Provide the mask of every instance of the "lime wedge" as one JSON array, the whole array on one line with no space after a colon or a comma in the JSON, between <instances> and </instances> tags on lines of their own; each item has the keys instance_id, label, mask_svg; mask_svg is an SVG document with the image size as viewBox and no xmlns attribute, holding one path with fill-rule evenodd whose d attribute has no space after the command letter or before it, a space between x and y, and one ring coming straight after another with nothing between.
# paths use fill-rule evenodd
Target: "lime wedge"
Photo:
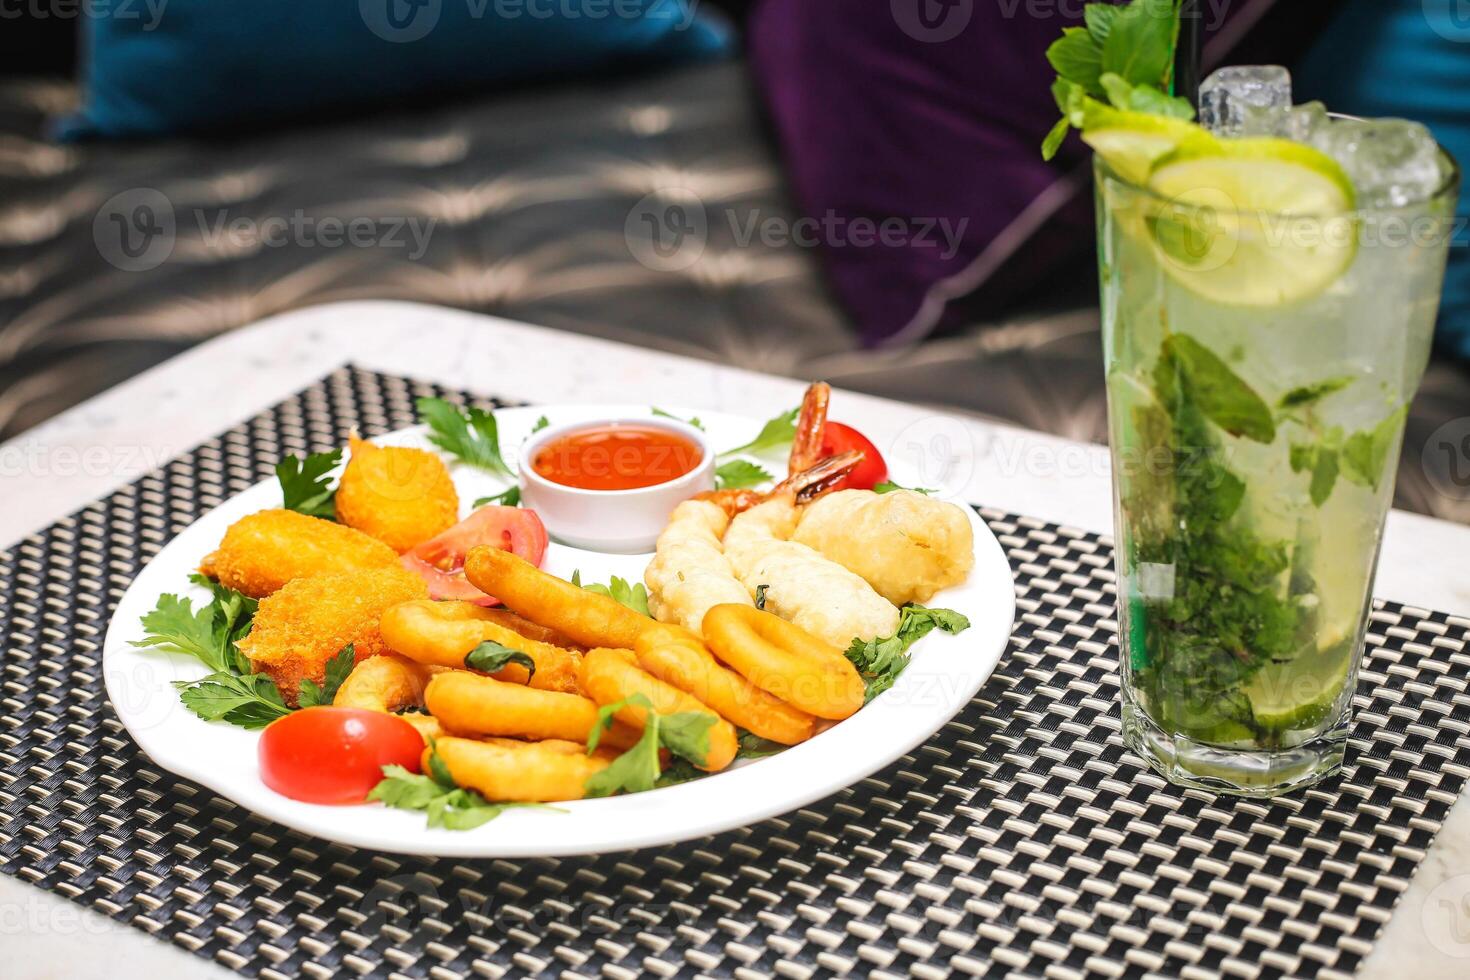
<instances>
[{"instance_id":1,"label":"lime wedge","mask_svg":"<svg viewBox=\"0 0 1470 980\"><path fill-rule=\"evenodd\" d=\"M1347 682L1352 661L1351 644L1337 644L1323 651L1303 654L1288 662L1267 665L1255 673L1244 688L1257 724L1264 729L1277 732L1310 728L1327 721Z\"/></svg>"},{"instance_id":2,"label":"lime wedge","mask_svg":"<svg viewBox=\"0 0 1470 980\"><path fill-rule=\"evenodd\" d=\"M1276 138L1211 139L1186 138L1154 164L1147 187L1162 199L1145 219L1164 270L1191 290L1213 301L1236 306L1271 307L1312 297L1333 283L1351 264L1356 253L1356 228L1349 214L1356 198L1350 181L1337 162L1314 148Z\"/></svg>"},{"instance_id":3,"label":"lime wedge","mask_svg":"<svg viewBox=\"0 0 1470 980\"><path fill-rule=\"evenodd\" d=\"M1187 121L1168 117L1117 109L1089 98L1083 104L1078 125L1083 131L1082 139L1097 152L1118 176L1132 183L1141 185L1146 182L1156 161L1172 152L1188 139L1215 140L1200 127Z\"/></svg>"}]
</instances>

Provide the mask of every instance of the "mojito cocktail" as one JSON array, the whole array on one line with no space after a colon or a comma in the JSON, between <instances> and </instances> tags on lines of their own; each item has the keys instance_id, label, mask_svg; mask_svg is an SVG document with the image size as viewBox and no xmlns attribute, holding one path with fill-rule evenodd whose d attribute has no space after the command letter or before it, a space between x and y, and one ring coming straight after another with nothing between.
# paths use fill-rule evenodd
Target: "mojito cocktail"
<instances>
[{"instance_id":1,"label":"mojito cocktail","mask_svg":"<svg viewBox=\"0 0 1470 980\"><path fill-rule=\"evenodd\" d=\"M1390 502L1407 408L1427 363L1458 183L1457 167L1416 123L1332 118L1317 104L1293 107L1283 68L1223 69L1201 91L1201 127L1175 105L1163 115L1114 82L1109 99L1058 94L1071 122L1094 149L1102 313L1114 479L1124 737L1128 745L1174 782L1262 797L1304 786L1335 770L1343 758L1382 528Z\"/></svg>"}]
</instances>

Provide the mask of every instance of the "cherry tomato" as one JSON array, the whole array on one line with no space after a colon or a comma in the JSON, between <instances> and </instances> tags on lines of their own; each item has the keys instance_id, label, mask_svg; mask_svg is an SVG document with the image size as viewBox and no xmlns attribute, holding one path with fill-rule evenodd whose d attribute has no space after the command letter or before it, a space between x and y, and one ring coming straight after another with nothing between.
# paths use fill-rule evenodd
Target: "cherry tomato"
<instances>
[{"instance_id":1,"label":"cherry tomato","mask_svg":"<svg viewBox=\"0 0 1470 980\"><path fill-rule=\"evenodd\" d=\"M884 459L872 442L856 430L839 422L827 421L823 430L822 451L824 457L852 450L861 450L864 454L864 460L841 481L835 485L834 490L853 489L870 489L887 478L888 470Z\"/></svg>"},{"instance_id":2,"label":"cherry tomato","mask_svg":"<svg viewBox=\"0 0 1470 980\"><path fill-rule=\"evenodd\" d=\"M432 599L464 600L487 606L499 602L478 589L465 578L463 569L466 553L473 547L487 545L509 551L539 567L548 547L548 534L535 510L495 505L486 505L446 531L412 549L400 558L402 565L425 579Z\"/></svg>"},{"instance_id":3,"label":"cherry tomato","mask_svg":"<svg viewBox=\"0 0 1470 980\"><path fill-rule=\"evenodd\" d=\"M296 711L267 725L259 742L258 759L262 780L268 787L288 798L310 803L333 804L363 803L369 791L382 779L382 766L396 764L418 773L424 741L411 725L395 715L353 708L320 706Z\"/></svg>"}]
</instances>

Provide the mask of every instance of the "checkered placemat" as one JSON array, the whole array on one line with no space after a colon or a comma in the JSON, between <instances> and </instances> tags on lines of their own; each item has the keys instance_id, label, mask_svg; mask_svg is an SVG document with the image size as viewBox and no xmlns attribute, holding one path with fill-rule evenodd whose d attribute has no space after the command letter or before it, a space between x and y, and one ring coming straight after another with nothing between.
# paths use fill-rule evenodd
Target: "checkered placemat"
<instances>
[{"instance_id":1,"label":"checkered placemat","mask_svg":"<svg viewBox=\"0 0 1470 980\"><path fill-rule=\"evenodd\" d=\"M5 638L0 723L0 861L5 871L252 976L559 977L1013 975L1029 976L1349 976L1362 961L1470 773L1470 621L1386 603L1375 610L1346 770L1336 780L1268 803L1173 789L1120 744L1111 550L1098 536L984 509L1015 570L1018 615L1010 651L967 709L908 757L828 799L756 826L681 845L589 858L466 862L390 856L324 843L287 830L150 765L121 728L104 695L99 647L115 602L145 562L188 522L269 473L281 454L336 447L354 426L369 435L413 422L412 399L437 387L348 368L0 555L0 637Z\"/></svg>"}]
</instances>

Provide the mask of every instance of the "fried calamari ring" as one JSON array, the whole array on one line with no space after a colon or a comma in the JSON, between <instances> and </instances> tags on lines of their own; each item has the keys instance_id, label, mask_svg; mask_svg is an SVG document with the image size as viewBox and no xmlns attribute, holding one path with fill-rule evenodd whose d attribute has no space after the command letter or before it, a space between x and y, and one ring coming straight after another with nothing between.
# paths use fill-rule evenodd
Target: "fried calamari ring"
<instances>
[{"instance_id":1,"label":"fried calamari ring","mask_svg":"<svg viewBox=\"0 0 1470 980\"><path fill-rule=\"evenodd\" d=\"M490 802L537 802L550 803L584 798L587 779L608 766L617 754L600 750L589 757L582 745L568 741L519 742L507 739L472 740L450 736L437 738L432 749L425 748L423 767L428 772L430 753L436 753L458 785L476 791Z\"/></svg>"},{"instance_id":2,"label":"fried calamari ring","mask_svg":"<svg viewBox=\"0 0 1470 980\"><path fill-rule=\"evenodd\" d=\"M765 611L738 604L722 604L709 609L703 623L704 638L715 655L756 686L816 717L838 720L846 718L864 705L865 687L855 667L836 649L799 627Z\"/></svg>"},{"instance_id":3,"label":"fried calamari ring","mask_svg":"<svg viewBox=\"0 0 1470 980\"><path fill-rule=\"evenodd\" d=\"M584 744L598 717L597 703L579 695L534 689L466 671L451 671L438 674L430 680L425 691L425 705L446 730L458 735L473 737L496 736L523 738L531 740L563 739ZM638 731L616 724L603 737L604 743L626 748L637 741Z\"/></svg>"},{"instance_id":4,"label":"fried calamari ring","mask_svg":"<svg viewBox=\"0 0 1470 980\"><path fill-rule=\"evenodd\" d=\"M648 631L635 645L638 664L651 675L693 696L736 725L766 739L787 745L794 745L811 737L815 718L778 699L717 662L698 636L682 628L671 626L664 630Z\"/></svg>"},{"instance_id":5,"label":"fried calamari ring","mask_svg":"<svg viewBox=\"0 0 1470 980\"><path fill-rule=\"evenodd\" d=\"M503 623L527 621L504 610L489 609L467 602L421 600L404 603L387 610L380 621L380 630L388 648L418 663L458 669L465 669L465 657L482 642L491 641L526 654L536 663L535 673L529 675L529 686L542 690L576 692L579 653L526 637ZM520 684L528 683L528 672L522 665L511 664L492 675L500 680Z\"/></svg>"},{"instance_id":6,"label":"fried calamari ring","mask_svg":"<svg viewBox=\"0 0 1470 980\"><path fill-rule=\"evenodd\" d=\"M470 549L465 562L465 575L474 586L498 598L509 608L522 616L557 630L584 647L608 647L630 649L643 632L657 625L655 621L628 608L608 597L591 592L543 571L510 552L482 546Z\"/></svg>"},{"instance_id":7,"label":"fried calamari ring","mask_svg":"<svg viewBox=\"0 0 1470 980\"><path fill-rule=\"evenodd\" d=\"M667 715L683 712L697 712L709 715L714 719L709 731L709 748L704 762L694 762L698 768L711 772L722 770L732 762L738 749L738 740L733 726L696 698L658 679L640 668L629 651L595 647L584 655L580 676L583 689L600 705L609 705L637 695L647 698L656 714ZM615 719L640 730L646 725L647 709L637 705L625 705L616 712Z\"/></svg>"},{"instance_id":8,"label":"fried calamari ring","mask_svg":"<svg viewBox=\"0 0 1470 980\"><path fill-rule=\"evenodd\" d=\"M227 529L217 550L202 560L200 572L226 586L258 599L272 594L293 579L322 574L353 571L395 564L398 557L391 547L368 535L338 523L282 509L273 509L252 514L238 520Z\"/></svg>"},{"instance_id":9,"label":"fried calamari ring","mask_svg":"<svg viewBox=\"0 0 1470 980\"><path fill-rule=\"evenodd\" d=\"M446 466L436 454L421 449L393 446L379 446L353 436L350 441L351 457L340 479L335 500L338 520L387 544L400 554L452 527L458 521L458 495Z\"/></svg>"}]
</instances>

